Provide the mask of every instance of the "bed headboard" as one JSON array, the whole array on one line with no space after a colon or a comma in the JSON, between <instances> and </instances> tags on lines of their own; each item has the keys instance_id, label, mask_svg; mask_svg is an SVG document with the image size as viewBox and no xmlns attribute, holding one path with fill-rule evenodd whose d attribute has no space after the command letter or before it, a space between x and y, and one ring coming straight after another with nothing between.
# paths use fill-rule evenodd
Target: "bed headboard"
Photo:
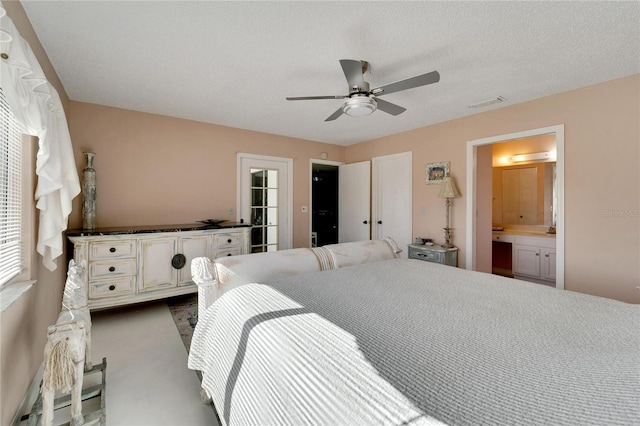
<instances>
[{"instance_id":1,"label":"bed headboard","mask_svg":"<svg viewBox=\"0 0 640 426\"><path fill-rule=\"evenodd\" d=\"M370 240L335 244L314 248L300 248L217 258L212 262L209 258L202 257L193 259L191 266L193 281L198 285L199 311L208 307L225 292L238 286L250 283L262 283L281 278L360 264L398 258L401 251L393 239L387 237L381 240Z\"/></svg>"}]
</instances>

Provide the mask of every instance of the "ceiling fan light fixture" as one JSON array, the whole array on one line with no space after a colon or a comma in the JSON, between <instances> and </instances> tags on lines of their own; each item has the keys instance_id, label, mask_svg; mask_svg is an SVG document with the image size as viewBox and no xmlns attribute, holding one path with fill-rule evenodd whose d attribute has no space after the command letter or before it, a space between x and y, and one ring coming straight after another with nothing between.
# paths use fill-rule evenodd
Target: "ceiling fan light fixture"
<instances>
[{"instance_id":1,"label":"ceiling fan light fixture","mask_svg":"<svg viewBox=\"0 0 640 426\"><path fill-rule=\"evenodd\" d=\"M366 116L371 114L377 109L377 105L376 101L372 98L368 96L355 96L348 99L343 106L343 110L344 114L351 116L357 117Z\"/></svg>"}]
</instances>

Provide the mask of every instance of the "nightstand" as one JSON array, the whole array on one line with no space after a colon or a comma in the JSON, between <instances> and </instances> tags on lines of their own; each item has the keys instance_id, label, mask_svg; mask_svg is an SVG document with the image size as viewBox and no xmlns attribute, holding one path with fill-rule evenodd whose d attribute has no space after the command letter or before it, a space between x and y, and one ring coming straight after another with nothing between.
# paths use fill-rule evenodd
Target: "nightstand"
<instances>
[{"instance_id":1,"label":"nightstand","mask_svg":"<svg viewBox=\"0 0 640 426\"><path fill-rule=\"evenodd\" d=\"M408 244L408 259L415 259L438 263L445 265L457 267L457 262L458 248L454 247L446 248L439 245L434 245L433 246Z\"/></svg>"}]
</instances>

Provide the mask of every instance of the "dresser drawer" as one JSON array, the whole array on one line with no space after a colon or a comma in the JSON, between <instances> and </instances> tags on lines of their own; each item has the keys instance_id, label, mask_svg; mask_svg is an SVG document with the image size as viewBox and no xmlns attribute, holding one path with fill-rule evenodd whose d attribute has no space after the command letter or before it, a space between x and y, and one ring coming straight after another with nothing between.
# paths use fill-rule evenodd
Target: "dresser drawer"
<instances>
[{"instance_id":1,"label":"dresser drawer","mask_svg":"<svg viewBox=\"0 0 640 426\"><path fill-rule=\"evenodd\" d=\"M430 251L424 252L416 250L409 250L409 258L418 259L433 262L440 263L444 263L444 253L440 252Z\"/></svg>"},{"instance_id":2,"label":"dresser drawer","mask_svg":"<svg viewBox=\"0 0 640 426\"><path fill-rule=\"evenodd\" d=\"M226 248L214 251L214 259L222 257L233 256L239 255L241 254L241 250L240 246L235 248Z\"/></svg>"},{"instance_id":3,"label":"dresser drawer","mask_svg":"<svg viewBox=\"0 0 640 426\"><path fill-rule=\"evenodd\" d=\"M240 244L241 239L241 235L236 233L230 233L226 234L214 235L214 248L223 248L227 246L236 246Z\"/></svg>"},{"instance_id":4,"label":"dresser drawer","mask_svg":"<svg viewBox=\"0 0 640 426\"><path fill-rule=\"evenodd\" d=\"M439 245L425 246L427 245L413 245L409 245L408 258L411 259L415 259L457 267L457 258L458 248L454 247L445 248Z\"/></svg>"},{"instance_id":5,"label":"dresser drawer","mask_svg":"<svg viewBox=\"0 0 640 426\"><path fill-rule=\"evenodd\" d=\"M492 241L502 242L513 243L514 241L514 236L510 234L497 233L493 232L495 233L492 233Z\"/></svg>"},{"instance_id":6,"label":"dresser drawer","mask_svg":"<svg viewBox=\"0 0 640 426\"><path fill-rule=\"evenodd\" d=\"M89 260L112 259L131 257L136 256L136 240L111 240L113 241L97 242L93 242L89 244Z\"/></svg>"},{"instance_id":7,"label":"dresser drawer","mask_svg":"<svg viewBox=\"0 0 640 426\"><path fill-rule=\"evenodd\" d=\"M89 280L95 279L112 278L122 276L137 275L137 262L135 258L131 259L126 259L104 260L91 262L89 266Z\"/></svg>"},{"instance_id":8,"label":"dresser drawer","mask_svg":"<svg viewBox=\"0 0 640 426\"><path fill-rule=\"evenodd\" d=\"M89 284L89 299L95 299L112 297L116 296L134 294L135 292L135 285L136 281L135 277L132 276L128 277L123 277L114 279L90 281Z\"/></svg>"}]
</instances>

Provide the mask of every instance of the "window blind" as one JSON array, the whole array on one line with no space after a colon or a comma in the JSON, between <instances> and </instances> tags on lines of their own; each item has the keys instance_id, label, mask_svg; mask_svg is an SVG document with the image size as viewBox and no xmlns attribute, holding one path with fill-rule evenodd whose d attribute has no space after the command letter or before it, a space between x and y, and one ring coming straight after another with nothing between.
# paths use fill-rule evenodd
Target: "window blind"
<instances>
[{"instance_id":1,"label":"window blind","mask_svg":"<svg viewBox=\"0 0 640 426\"><path fill-rule=\"evenodd\" d=\"M9 108L1 88L0 89L0 230L0 287L6 283L21 272L22 244L21 245L22 223L21 142L21 132L19 126Z\"/></svg>"}]
</instances>

